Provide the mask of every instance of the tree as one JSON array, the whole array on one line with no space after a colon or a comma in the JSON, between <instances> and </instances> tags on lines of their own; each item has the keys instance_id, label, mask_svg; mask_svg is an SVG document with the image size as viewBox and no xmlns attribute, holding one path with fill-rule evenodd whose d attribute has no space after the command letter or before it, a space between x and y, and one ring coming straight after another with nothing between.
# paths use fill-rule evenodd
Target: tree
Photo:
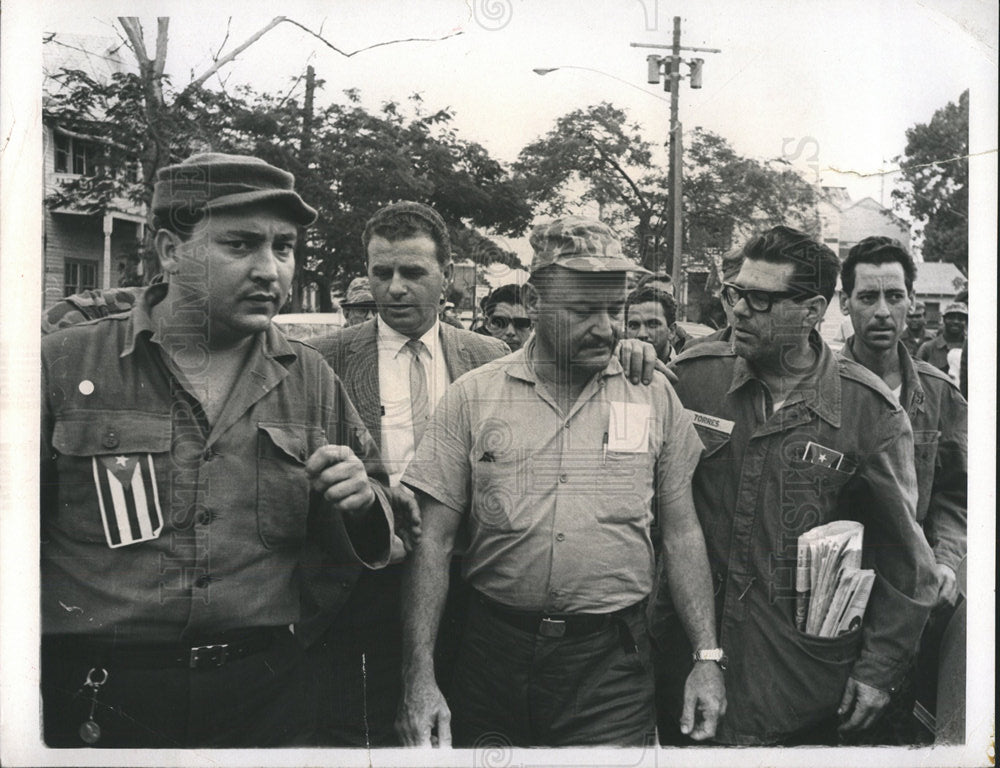
<instances>
[{"instance_id":1,"label":"tree","mask_svg":"<svg viewBox=\"0 0 1000 768\"><path fill-rule=\"evenodd\" d=\"M906 130L906 146L903 154L893 159L900 167L903 183L901 187L892 191L893 205L898 210L907 211L921 225L917 232L923 237L922 253L925 261L941 261L954 263L964 274L968 275L968 200L969 90L960 95L957 103L949 103L935 112L929 123L916 125Z\"/></svg>"},{"instance_id":2,"label":"tree","mask_svg":"<svg viewBox=\"0 0 1000 768\"><path fill-rule=\"evenodd\" d=\"M335 104L315 113L311 95L323 82L308 80L305 105L290 96L301 76L287 95L259 93L246 86L219 92L208 90L196 82L169 101L169 108L158 113L161 124L150 130L148 100L162 97L149 95L148 78L169 86L169 79L152 69L145 74L117 74L105 85L78 71L63 71L58 77L61 87L46 103L46 115L63 129L80 132L107 149L96 176L76 178L47 200L52 207L70 205L91 212L104 212L118 197L148 204L153 191L148 170L139 177L120 173L130 156L129 148L154 144L172 163L196 151L252 153L295 174L300 194L321 212L297 255L298 282L319 282L321 309L329 309L329 285L346 282L364 269L361 235L366 219L385 203L404 198L430 203L439 211L457 235L473 225L502 234L520 235L531 221L531 211L520 184L480 145L458 137L450 110L424 111L419 96L412 96L408 108L389 101L376 113L364 109L358 90L347 90L346 104ZM471 229L467 237L455 239L468 250L456 254L483 263L517 259Z\"/></svg>"},{"instance_id":3,"label":"tree","mask_svg":"<svg viewBox=\"0 0 1000 768\"><path fill-rule=\"evenodd\" d=\"M97 175L70 183L47 201L51 206L68 205L93 213L106 211L122 198L149 205L158 170L197 151L219 144L212 119L200 124L195 118L221 116L211 108L223 106L228 97L204 88L207 82L268 32L283 23L292 24L341 56L350 57L372 48L404 42L431 41L421 38L386 41L348 52L329 42L323 35L288 17L278 16L223 55L229 32L210 66L180 89L173 89L169 76L164 72L169 40L169 17L158 17L154 50L150 53L138 17L117 17L124 41L136 60L137 74L115 74L109 84L97 82L85 72L64 70L60 77L69 93L58 93L46 103L47 118L66 125L79 137L105 149ZM156 272L150 240L151 226L141 255L150 263L147 275ZM124 167L137 161L140 173L122 173ZM462 33L457 31L438 40Z\"/></svg>"},{"instance_id":4,"label":"tree","mask_svg":"<svg viewBox=\"0 0 1000 768\"><path fill-rule=\"evenodd\" d=\"M627 113L606 101L598 105L576 110L557 119L555 125L546 135L524 147L514 168L522 179L526 192L542 213L558 216L568 212L570 195L575 201L598 204L601 218L611 225L635 222L634 252L640 263L648 266L656 262L661 250L668 212L665 198L647 178L653 170L651 144L643 139L640 125L628 122Z\"/></svg>"},{"instance_id":5,"label":"tree","mask_svg":"<svg viewBox=\"0 0 1000 768\"><path fill-rule=\"evenodd\" d=\"M605 102L597 106L574 111L558 119L551 132L522 149L514 169L523 176L529 196L546 212L557 216L567 208L574 191L576 200L598 203L604 221L627 226L629 233L623 238L625 247L648 269L663 265L671 200L666 169L653 166L651 144L643 139L641 126L628 123L627 113ZM683 196L685 248L687 258L696 262L705 259L706 254L731 248L736 239L758 229L784 222L816 231L815 189L787 164L779 160L765 162L740 156L724 138L699 127L685 135Z\"/></svg>"},{"instance_id":6,"label":"tree","mask_svg":"<svg viewBox=\"0 0 1000 768\"><path fill-rule=\"evenodd\" d=\"M738 155L726 139L697 126L685 140L684 169L684 188L685 228L689 245L695 250L713 249L725 250L757 231L784 224L818 234L817 196L815 188L784 160L762 161Z\"/></svg>"}]
</instances>

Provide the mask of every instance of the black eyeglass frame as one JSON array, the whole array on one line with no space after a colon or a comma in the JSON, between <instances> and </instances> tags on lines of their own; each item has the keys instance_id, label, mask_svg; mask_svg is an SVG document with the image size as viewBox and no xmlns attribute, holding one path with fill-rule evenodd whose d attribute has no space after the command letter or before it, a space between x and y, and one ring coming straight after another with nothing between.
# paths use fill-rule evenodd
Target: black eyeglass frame
<instances>
[{"instance_id":1,"label":"black eyeglass frame","mask_svg":"<svg viewBox=\"0 0 1000 768\"><path fill-rule=\"evenodd\" d=\"M722 288L722 298L730 307L734 307L742 299L746 300L747 306L755 312L760 313L770 312L775 302L786 298L798 301L819 296L820 294L806 290L790 291L768 291L757 289L748 289L726 281ZM731 297L734 291L737 298Z\"/></svg>"}]
</instances>

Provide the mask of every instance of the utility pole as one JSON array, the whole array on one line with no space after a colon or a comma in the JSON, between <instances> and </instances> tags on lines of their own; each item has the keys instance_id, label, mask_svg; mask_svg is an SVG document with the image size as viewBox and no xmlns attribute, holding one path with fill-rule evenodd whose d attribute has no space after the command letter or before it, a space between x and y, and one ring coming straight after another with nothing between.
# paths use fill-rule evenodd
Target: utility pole
<instances>
[{"instance_id":1,"label":"utility pole","mask_svg":"<svg viewBox=\"0 0 1000 768\"><path fill-rule=\"evenodd\" d=\"M300 143L300 156L304 162L309 163L312 150L314 111L315 73L313 65L307 65L304 104L302 114L302 133ZM302 312L305 295L305 278L304 271L306 259L306 248L304 232L300 230L295 249L295 276L292 294L292 312Z\"/></svg>"},{"instance_id":2,"label":"utility pole","mask_svg":"<svg viewBox=\"0 0 1000 768\"><path fill-rule=\"evenodd\" d=\"M662 73L665 90L670 91L670 123L668 139L668 183L671 200L671 214L667 222L668 261L655 264L656 272L665 271L669 265L679 319L686 317L685 304L681 300L682 279L683 219L683 165L682 128L679 118L679 98L682 60L681 51L721 53L720 49L697 47L686 47L681 45L681 17L675 16L673 20L673 35L671 45L630 43L631 47L669 49L671 55L663 57L652 54L647 57L648 75L647 79L650 84L659 83ZM686 62L690 71L688 78L692 88L697 89L701 88L703 58L694 58Z\"/></svg>"}]
</instances>

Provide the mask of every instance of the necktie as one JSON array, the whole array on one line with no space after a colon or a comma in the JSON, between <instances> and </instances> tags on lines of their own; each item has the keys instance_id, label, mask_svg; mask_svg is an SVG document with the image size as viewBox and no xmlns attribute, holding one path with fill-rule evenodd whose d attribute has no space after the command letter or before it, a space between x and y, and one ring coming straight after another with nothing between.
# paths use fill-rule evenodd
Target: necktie
<instances>
[{"instance_id":1,"label":"necktie","mask_svg":"<svg viewBox=\"0 0 1000 768\"><path fill-rule=\"evenodd\" d=\"M425 369L419 353L426 348L421 340L410 339L405 345L411 357L409 372L410 393L414 446L416 448L425 430L429 416L429 399Z\"/></svg>"}]
</instances>

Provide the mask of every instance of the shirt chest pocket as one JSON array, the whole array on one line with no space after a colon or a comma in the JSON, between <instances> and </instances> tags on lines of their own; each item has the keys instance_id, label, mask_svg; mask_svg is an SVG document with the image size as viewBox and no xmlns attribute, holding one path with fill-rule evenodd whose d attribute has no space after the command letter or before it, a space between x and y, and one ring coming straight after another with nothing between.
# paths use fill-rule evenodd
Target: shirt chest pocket
<instances>
[{"instance_id":1,"label":"shirt chest pocket","mask_svg":"<svg viewBox=\"0 0 1000 768\"><path fill-rule=\"evenodd\" d=\"M305 471L305 464L314 451L327 441L321 430L296 424L259 422L257 434L257 514L259 536L266 547L271 548L300 545L306 537L310 497L310 483Z\"/></svg>"},{"instance_id":2,"label":"shirt chest pocket","mask_svg":"<svg viewBox=\"0 0 1000 768\"><path fill-rule=\"evenodd\" d=\"M84 411L61 414L55 422L51 441L57 470L56 486L47 497L56 499L56 510L49 510L48 523L73 539L93 543L104 542L113 549L157 538L162 532L169 488L169 460L171 440L171 422L168 414L147 414L116 411Z\"/></svg>"},{"instance_id":3,"label":"shirt chest pocket","mask_svg":"<svg viewBox=\"0 0 1000 768\"><path fill-rule=\"evenodd\" d=\"M857 469L857 458L851 455L843 453L805 435L792 433L783 439L780 446L782 488L784 493L794 492L806 494L816 499L835 498L846 484L851 481ZM822 503L819 508L831 506Z\"/></svg>"},{"instance_id":4,"label":"shirt chest pocket","mask_svg":"<svg viewBox=\"0 0 1000 768\"><path fill-rule=\"evenodd\" d=\"M473 514L478 524L488 531L504 533L526 530L530 525L536 499L529 499L530 459L516 451L498 457L488 451L473 465Z\"/></svg>"}]
</instances>

